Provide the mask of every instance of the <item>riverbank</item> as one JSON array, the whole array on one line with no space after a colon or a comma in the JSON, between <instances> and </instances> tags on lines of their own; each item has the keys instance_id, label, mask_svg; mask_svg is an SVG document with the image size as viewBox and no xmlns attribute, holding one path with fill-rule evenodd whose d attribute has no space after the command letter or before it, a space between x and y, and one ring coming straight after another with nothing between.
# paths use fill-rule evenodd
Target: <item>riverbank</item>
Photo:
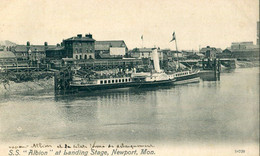
<instances>
[{"instance_id":1,"label":"riverbank","mask_svg":"<svg viewBox=\"0 0 260 156\"><path fill-rule=\"evenodd\" d=\"M19 83L13 81L9 81L9 83L8 84L0 83L0 94L3 93L8 93L21 92L28 91L45 90L53 90L54 88L54 78L52 77L47 77L49 78L39 79L35 79L32 81L21 82Z\"/></svg>"},{"instance_id":2,"label":"riverbank","mask_svg":"<svg viewBox=\"0 0 260 156\"><path fill-rule=\"evenodd\" d=\"M236 64L237 68L248 68L255 67L259 67L260 64L259 61L236 61Z\"/></svg>"}]
</instances>

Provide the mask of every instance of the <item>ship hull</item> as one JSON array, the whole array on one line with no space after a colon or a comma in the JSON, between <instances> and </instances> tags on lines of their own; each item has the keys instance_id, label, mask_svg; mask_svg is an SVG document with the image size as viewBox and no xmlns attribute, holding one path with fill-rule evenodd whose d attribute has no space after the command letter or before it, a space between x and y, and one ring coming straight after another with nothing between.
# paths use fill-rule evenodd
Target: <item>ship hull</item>
<instances>
[{"instance_id":1,"label":"ship hull","mask_svg":"<svg viewBox=\"0 0 260 156\"><path fill-rule=\"evenodd\" d=\"M123 88L134 87L134 83L132 82L128 82L130 83L120 83L110 84L106 84L90 85L70 85L70 88L74 90L81 91L91 91L89 92L99 90L112 89Z\"/></svg>"},{"instance_id":2,"label":"ship hull","mask_svg":"<svg viewBox=\"0 0 260 156\"><path fill-rule=\"evenodd\" d=\"M160 81L142 82L133 82L123 83L107 84L89 85L83 85L77 84L70 85L70 88L75 91L90 91L88 92L99 90L113 89L124 88L146 88L150 87L167 86L175 84L173 82L175 81L171 80L162 80Z\"/></svg>"},{"instance_id":3,"label":"ship hull","mask_svg":"<svg viewBox=\"0 0 260 156\"><path fill-rule=\"evenodd\" d=\"M196 83L200 81L199 72L194 73L190 74L177 77L175 77L176 79L177 80L173 83L176 85L183 84L192 83Z\"/></svg>"},{"instance_id":4,"label":"ship hull","mask_svg":"<svg viewBox=\"0 0 260 156\"><path fill-rule=\"evenodd\" d=\"M171 79L167 80L156 81L146 82L140 82L136 83L134 87L139 88L147 88L152 87L165 86L169 86L174 84L174 80L170 80Z\"/></svg>"}]
</instances>

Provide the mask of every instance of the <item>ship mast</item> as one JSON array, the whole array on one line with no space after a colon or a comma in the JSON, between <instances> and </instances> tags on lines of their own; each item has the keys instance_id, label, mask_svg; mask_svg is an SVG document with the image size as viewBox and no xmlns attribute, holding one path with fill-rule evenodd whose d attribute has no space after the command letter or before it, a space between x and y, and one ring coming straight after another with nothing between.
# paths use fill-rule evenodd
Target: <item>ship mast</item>
<instances>
[{"instance_id":1,"label":"ship mast","mask_svg":"<svg viewBox=\"0 0 260 156\"><path fill-rule=\"evenodd\" d=\"M177 41L176 36L175 39L175 43L177 55L177 70L178 70L180 66L178 54Z\"/></svg>"},{"instance_id":2,"label":"ship mast","mask_svg":"<svg viewBox=\"0 0 260 156\"><path fill-rule=\"evenodd\" d=\"M177 43L175 32L173 32L172 36L172 40L169 42L173 42L171 41L175 40L175 43L177 55L177 65L176 66L178 71L180 65L179 62L178 52Z\"/></svg>"}]
</instances>

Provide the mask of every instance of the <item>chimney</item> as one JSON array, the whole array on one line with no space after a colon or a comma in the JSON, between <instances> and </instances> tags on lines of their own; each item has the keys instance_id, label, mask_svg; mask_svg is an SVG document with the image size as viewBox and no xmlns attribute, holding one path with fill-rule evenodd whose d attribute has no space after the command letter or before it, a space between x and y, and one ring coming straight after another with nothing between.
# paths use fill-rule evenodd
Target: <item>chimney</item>
<instances>
[{"instance_id":1,"label":"chimney","mask_svg":"<svg viewBox=\"0 0 260 156\"><path fill-rule=\"evenodd\" d=\"M30 42L28 40L27 42L27 46L30 46Z\"/></svg>"},{"instance_id":2,"label":"chimney","mask_svg":"<svg viewBox=\"0 0 260 156\"><path fill-rule=\"evenodd\" d=\"M57 43L57 47L61 46L59 45L61 44Z\"/></svg>"},{"instance_id":3,"label":"chimney","mask_svg":"<svg viewBox=\"0 0 260 156\"><path fill-rule=\"evenodd\" d=\"M87 34L84 36L92 39L92 34L88 33L90 34Z\"/></svg>"},{"instance_id":4,"label":"chimney","mask_svg":"<svg viewBox=\"0 0 260 156\"><path fill-rule=\"evenodd\" d=\"M64 38L60 44L62 46L64 46Z\"/></svg>"},{"instance_id":5,"label":"chimney","mask_svg":"<svg viewBox=\"0 0 260 156\"><path fill-rule=\"evenodd\" d=\"M77 34L78 39L79 38L82 38L82 34Z\"/></svg>"},{"instance_id":6,"label":"chimney","mask_svg":"<svg viewBox=\"0 0 260 156\"><path fill-rule=\"evenodd\" d=\"M44 46L48 46L48 43L46 42L44 42Z\"/></svg>"}]
</instances>

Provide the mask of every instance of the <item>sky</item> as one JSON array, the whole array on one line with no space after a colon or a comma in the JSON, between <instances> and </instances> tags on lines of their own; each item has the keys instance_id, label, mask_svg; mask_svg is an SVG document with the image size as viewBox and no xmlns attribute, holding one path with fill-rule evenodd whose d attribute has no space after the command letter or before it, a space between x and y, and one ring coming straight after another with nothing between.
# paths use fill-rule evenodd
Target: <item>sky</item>
<instances>
[{"instance_id":1,"label":"sky","mask_svg":"<svg viewBox=\"0 0 260 156\"><path fill-rule=\"evenodd\" d=\"M9 40L19 44L24 44L28 41L35 45L38 44L42 45L46 41L50 44L55 44L59 43L64 39L81 34L92 33L95 40L124 40L129 49L137 47L155 47L175 49L175 42L169 42L174 31L176 35L178 50L197 50L201 47L210 46L224 49L230 46L232 42L252 41L256 44L257 21L259 21L259 0L130 0L52 0L1 0L0 11L0 40ZM143 46L141 38L143 34Z\"/></svg>"}]
</instances>

